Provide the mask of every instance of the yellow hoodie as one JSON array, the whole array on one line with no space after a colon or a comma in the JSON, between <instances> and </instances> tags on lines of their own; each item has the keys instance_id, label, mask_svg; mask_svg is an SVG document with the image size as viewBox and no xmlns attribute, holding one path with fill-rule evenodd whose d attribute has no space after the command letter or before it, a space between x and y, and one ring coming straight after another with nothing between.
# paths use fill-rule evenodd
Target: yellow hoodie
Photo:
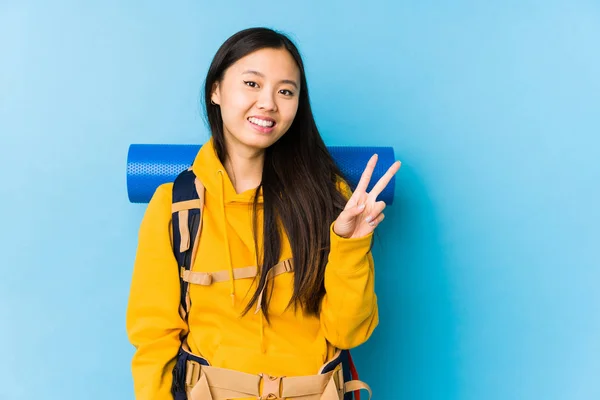
<instances>
[{"instance_id":1,"label":"yellow hoodie","mask_svg":"<svg viewBox=\"0 0 600 400\"><path fill-rule=\"evenodd\" d=\"M312 316L288 306L293 290L293 272L277 275L273 281L273 290L269 308L270 324L265 322L261 313L250 312L241 317L241 313L256 288L257 279L239 279L227 282L216 282L209 286L190 285L191 306L187 324L179 316L179 269L170 244L171 199L172 183L159 186L149 204L141 224L129 298L126 323L129 339L136 349L132 362L135 398L146 400L171 400L172 372L182 337L188 334L187 341L193 353L204 356L214 367L228 368L252 374L267 373L273 376L313 375L335 352L335 348L350 349L367 341L378 322L377 300L374 291L374 267L370 247L372 235L356 239L345 239L336 235L330 226L331 245L325 276L325 293L320 316ZM202 232L193 271L206 272L224 271L256 265L252 224L253 189L237 194L224 168L216 155L211 138L200 150L193 164L193 171L206 188ZM280 260L292 258L290 244L284 235ZM259 196L259 224L262 228L262 196ZM340 184L340 190L348 197L349 188ZM258 249L262 248L262 232L259 232Z\"/></svg>"}]
</instances>

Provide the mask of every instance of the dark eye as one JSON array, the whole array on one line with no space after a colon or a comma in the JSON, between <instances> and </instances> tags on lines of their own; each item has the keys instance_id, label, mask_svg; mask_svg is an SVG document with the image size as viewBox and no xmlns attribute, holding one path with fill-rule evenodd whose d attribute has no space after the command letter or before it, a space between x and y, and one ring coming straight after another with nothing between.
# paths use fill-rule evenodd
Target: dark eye
<instances>
[{"instance_id":1,"label":"dark eye","mask_svg":"<svg viewBox=\"0 0 600 400\"><path fill-rule=\"evenodd\" d=\"M293 96L294 93L291 91L286 89L282 89L281 91L280 89L280 93L286 96Z\"/></svg>"},{"instance_id":2,"label":"dark eye","mask_svg":"<svg viewBox=\"0 0 600 400\"><path fill-rule=\"evenodd\" d=\"M246 85L251 87L254 88L258 86L256 83L257 82L249 81L244 81L244 82Z\"/></svg>"}]
</instances>

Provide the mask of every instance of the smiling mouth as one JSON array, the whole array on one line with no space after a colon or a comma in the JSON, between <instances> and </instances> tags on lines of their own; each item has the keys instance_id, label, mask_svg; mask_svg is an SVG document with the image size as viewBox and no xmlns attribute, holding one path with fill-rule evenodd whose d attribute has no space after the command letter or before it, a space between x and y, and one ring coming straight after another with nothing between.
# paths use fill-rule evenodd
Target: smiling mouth
<instances>
[{"instance_id":1,"label":"smiling mouth","mask_svg":"<svg viewBox=\"0 0 600 400\"><path fill-rule=\"evenodd\" d=\"M253 124L264 128L270 128L276 125L274 121L263 120L258 118L252 117L246 119Z\"/></svg>"}]
</instances>

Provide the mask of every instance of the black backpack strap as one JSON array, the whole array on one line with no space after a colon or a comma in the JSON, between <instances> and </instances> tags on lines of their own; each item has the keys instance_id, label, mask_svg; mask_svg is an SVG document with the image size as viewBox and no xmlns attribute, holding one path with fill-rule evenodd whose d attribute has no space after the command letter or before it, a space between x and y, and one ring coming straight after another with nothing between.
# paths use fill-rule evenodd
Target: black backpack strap
<instances>
[{"instance_id":1,"label":"black backpack strap","mask_svg":"<svg viewBox=\"0 0 600 400\"><path fill-rule=\"evenodd\" d=\"M189 290L189 284L182 279L183 272L191 269L194 263L200 233L201 229L204 200L204 187L190 168L178 175L173 184L172 199L173 251L179 267L180 291L180 313L183 319L186 320L190 305Z\"/></svg>"}]
</instances>

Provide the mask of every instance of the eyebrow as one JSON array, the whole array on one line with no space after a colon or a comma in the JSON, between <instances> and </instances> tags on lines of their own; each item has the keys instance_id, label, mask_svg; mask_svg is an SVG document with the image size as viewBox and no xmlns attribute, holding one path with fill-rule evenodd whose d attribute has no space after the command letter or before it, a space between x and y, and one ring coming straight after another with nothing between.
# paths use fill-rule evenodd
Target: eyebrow
<instances>
[{"instance_id":1,"label":"eyebrow","mask_svg":"<svg viewBox=\"0 0 600 400\"><path fill-rule=\"evenodd\" d=\"M265 78L264 74L261 73L255 70L247 70L242 73L243 74L250 74L255 75L260 77ZM297 89L298 88L298 84L294 80L284 79L285 80L281 80L280 83L286 83L292 85Z\"/></svg>"}]
</instances>

